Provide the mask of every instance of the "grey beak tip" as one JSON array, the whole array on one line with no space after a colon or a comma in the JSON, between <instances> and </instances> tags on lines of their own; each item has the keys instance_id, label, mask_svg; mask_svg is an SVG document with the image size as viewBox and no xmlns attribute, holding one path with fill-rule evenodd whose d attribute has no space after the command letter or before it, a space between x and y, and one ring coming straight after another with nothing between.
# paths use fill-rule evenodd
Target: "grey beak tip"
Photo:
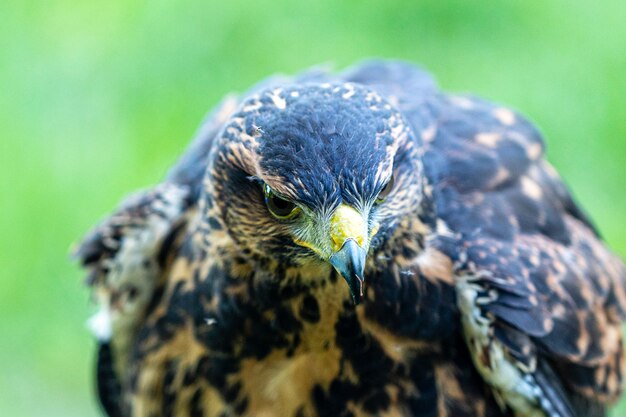
<instances>
[{"instance_id":1,"label":"grey beak tip","mask_svg":"<svg viewBox=\"0 0 626 417\"><path fill-rule=\"evenodd\" d=\"M348 283L354 305L358 305L362 301L363 297L364 281L363 277L366 255L365 250L353 239L348 239L343 245L340 250L331 256L329 261Z\"/></svg>"}]
</instances>

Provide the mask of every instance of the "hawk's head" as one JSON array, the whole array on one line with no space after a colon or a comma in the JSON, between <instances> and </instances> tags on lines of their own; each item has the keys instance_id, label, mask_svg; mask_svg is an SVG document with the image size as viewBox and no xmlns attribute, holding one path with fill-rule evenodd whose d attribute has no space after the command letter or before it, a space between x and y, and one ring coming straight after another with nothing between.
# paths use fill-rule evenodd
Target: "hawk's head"
<instances>
[{"instance_id":1,"label":"hawk's head","mask_svg":"<svg viewBox=\"0 0 626 417\"><path fill-rule=\"evenodd\" d=\"M206 193L208 212L218 213L219 221L241 249L242 255L261 263L283 266L304 266L312 262L329 262L347 280L355 303L361 299L366 257L371 248L382 246L401 218L416 211L422 195L422 170L419 144L401 115L375 92L354 84L294 85L266 91L247 99L226 124L210 158Z\"/></svg>"}]
</instances>

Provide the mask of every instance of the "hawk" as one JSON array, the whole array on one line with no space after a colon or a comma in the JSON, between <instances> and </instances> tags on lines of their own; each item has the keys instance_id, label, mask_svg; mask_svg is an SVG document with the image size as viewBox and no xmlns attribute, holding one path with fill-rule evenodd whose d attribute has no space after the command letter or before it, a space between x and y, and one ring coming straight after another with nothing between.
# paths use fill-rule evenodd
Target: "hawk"
<instances>
[{"instance_id":1,"label":"hawk","mask_svg":"<svg viewBox=\"0 0 626 417\"><path fill-rule=\"evenodd\" d=\"M89 321L98 339L97 384L101 403L109 416L438 416L493 416L572 417L605 416L607 407L621 395L624 367L622 324L626 316L626 268L607 248L585 213L577 206L558 174L544 158L544 145L538 129L513 110L472 96L443 93L427 73L407 62L368 60L336 74L317 67L293 77L274 76L239 96L229 96L208 116L196 138L160 184L131 196L87 235L74 253L90 273L87 281L101 310Z\"/></svg>"}]
</instances>

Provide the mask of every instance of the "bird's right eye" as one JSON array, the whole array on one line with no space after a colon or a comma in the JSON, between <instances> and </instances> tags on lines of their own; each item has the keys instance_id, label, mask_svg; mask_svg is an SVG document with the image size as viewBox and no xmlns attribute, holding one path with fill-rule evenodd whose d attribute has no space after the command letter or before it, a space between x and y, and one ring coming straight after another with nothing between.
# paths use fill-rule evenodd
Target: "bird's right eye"
<instances>
[{"instance_id":1,"label":"bird's right eye","mask_svg":"<svg viewBox=\"0 0 626 417\"><path fill-rule=\"evenodd\" d=\"M296 204L277 195L271 189L266 183L263 188L264 189L265 201L269 211L275 217L281 219L287 219L293 217L299 210Z\"/></svg>"}]
</instances>

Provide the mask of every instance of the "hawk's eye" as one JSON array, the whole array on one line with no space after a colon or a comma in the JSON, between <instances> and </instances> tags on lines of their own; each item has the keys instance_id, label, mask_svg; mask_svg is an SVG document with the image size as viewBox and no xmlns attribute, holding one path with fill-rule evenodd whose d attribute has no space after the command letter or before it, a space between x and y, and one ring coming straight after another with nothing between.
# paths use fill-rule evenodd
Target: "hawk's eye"
<instances>
[{"instance_id":1,"label":"hawk's eye","mask_svg":"<svg viewBox=\"0 0 626 417\"><path fill-rule=\"evenodd\" d=\"M282 198L275 194L268 185L264 185L264 189L265 201L269 211L275 217L281 219L286 219L291 217L296 214L300 209L292 202Z\"/></svg>"},{"instance_id":2,"label":"hawk's eye","mask_svg":"<svg viewBox=\"0 0 626 417\"><path fill-rule=\"evenodd\" d=\"M392 176L387 183L383 188L378 195L376 199L376 203L378 204L382 203L391 192L393 188L394 184L394 176Z\"/></svg>"}]
</instances>

